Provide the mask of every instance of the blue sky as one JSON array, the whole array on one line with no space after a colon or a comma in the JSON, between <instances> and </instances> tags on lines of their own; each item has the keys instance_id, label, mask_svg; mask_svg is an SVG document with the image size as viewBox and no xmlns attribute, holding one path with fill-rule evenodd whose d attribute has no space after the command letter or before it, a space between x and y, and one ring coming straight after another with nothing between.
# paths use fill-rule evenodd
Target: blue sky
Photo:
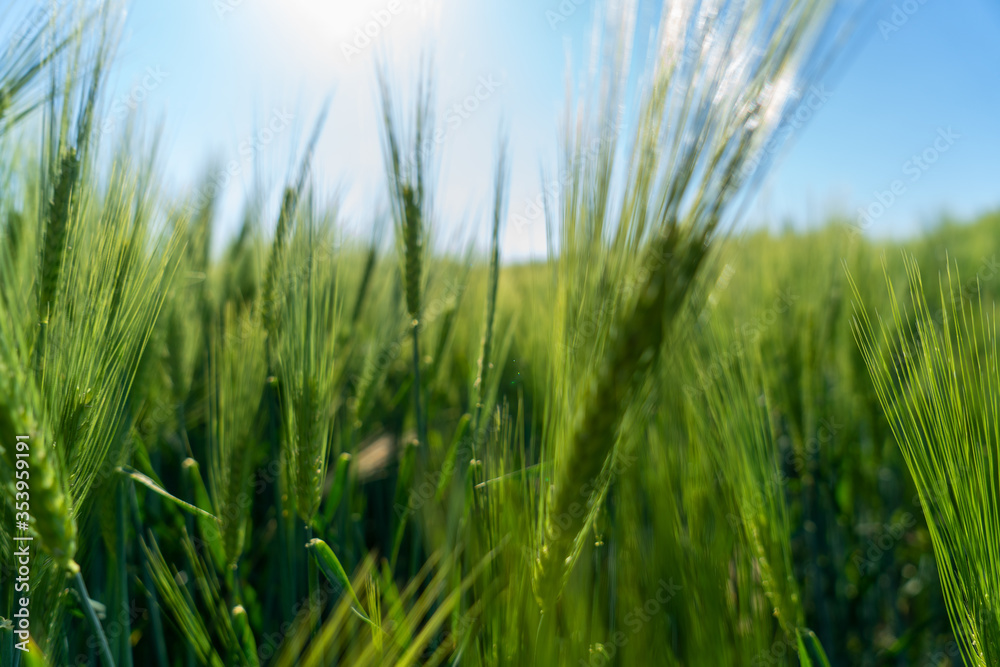
<instances>
[{"instance_id":1,"label":"blue sky","mask_svg":"<svg viewBox=\"0 0 1000 667\"><path fill-rule=\"evenodd\" d=\"M175 187L191 186L216 160L214 174L229 165L232 173L223 191L225 225L235 227L241 201L259 165L264 183L278 186L293 166L290 148L301 147L323 99L331 95L330 115L317 153L315 178L325 194L340 197L349 225L364 233L382 196L383 176L376 110L375 59L380 55L390 60L394 77L406 88L415 80L420 52L434 51L440 147L438 236L446 241L484 236L498 130L502 120L510 133L512 154L511 211L521 209L540 192L540 167L553 173L564 100L568 58L578 68L588 46L595 0L580 0L566 20L554 25L546 10L558 10L559 1L359 0L353 2L314 0L132 0L110 93L111 133L124 124L126 110L149 124L165 120L163 173ZM874 235L917 233L945 213L965 218L1000 206L1000 130L996 121L1000 97L1000 3L988 0L910 0L895 3L898 29L890 30L895 4L886 1L859 30L858 51L828 87L833 94L803 129L796 131L748 215L750 224L815 224L836 213L854 216L901 180L895 201L865 226ZM503 242L506 256L516 258L545 254L544 225L515 229L509 225ZM933 164L922 164L915 180L912 158L932 149ZM380 19L368 44L355 40L358 30ZM933 148L940 131L950 131L946 152ZM457 111L453 105L465 101L474 112Z\"/></svg>"}]
</instances>

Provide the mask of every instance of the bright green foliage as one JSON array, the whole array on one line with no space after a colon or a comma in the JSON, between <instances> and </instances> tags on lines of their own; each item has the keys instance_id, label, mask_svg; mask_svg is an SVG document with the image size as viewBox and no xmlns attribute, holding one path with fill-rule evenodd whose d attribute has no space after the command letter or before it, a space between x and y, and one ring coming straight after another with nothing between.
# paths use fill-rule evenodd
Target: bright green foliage
<instances>
[{"instance_id":1,"label":"bright green foliage","mask_svg":"<svg viewBox=\"0 0 1000 667\"><path fill-rule=\"evenodd\" d=\"M1000 527L1000 494L996 483L1000 475L1000 381L995 308L988 308L961 292L957 268L940 281L938 317L925 296L919 270L913 258L905 258L912 315L899 302L887 273L891 318L875 330L860 295L855 291L858 307L857 333L879 398L916 485L932 539L948 612L967 664L992 665L1000 658L1000 552L996 534Z\"/></svg>"},{"instance_id":2,"label":"bright green foliage","mask_svg":"<svg viewBox=\"0 0 1000 667\"><path fill-rule=\"evenodd\" d=\"M117 138L95 133L119 14L104 4L92 14L60 13L26 37L0 65L0 558L12 563L18 434L31 440L32 640L49 664L192 665L743 665L992 664L997 644L997 360L992 301L999 296L996 261L981 257L1000 227L995 214L967 226L945 224L925 241L899 244L930 275L944 267L976 278L926 294L914 260L902 272L885 265L889 297L879 287L878 246L834 221L822 229L729 235L747 197L754 194L802 90L817 79L845 14L839 1L666 2L646 59L633 55L637 16L631 3L612 3L593 51L596 79L570 88L557 175L532 220L512 197L505 140L481 167L494 170L486 248L442 246L432 233L455 222L440 219L432 78L426 69L407 105L384 68L379 74L387 199L374 203L361 238L308 168L327 114L321 111L295 173L255 187L235 235L223 234L216 206L225 196L207 181L197 202L165 195L156 168L158 139L147 145L130 121ZM549 229L549 257L517 266L502 259L502 240L534 224ZM13 664L13 634L5 617L0 622L0 665ZM14 580L0 572L0 610L14 606ZM892 286L906 277L915 314L905 313ZM382 243L383 217L393 222L394 245ZM869 308L893 315L873 328Z\"/></svg>"},{"instance_id":3,"label":"bright green foliage","mask_svg":"<svg viewBox=\"0 0 1000 667\"><path fill-rule=\"evenodd\" d=\"M209 467L213 500L228 564L234 568L242 554L246 527L251 507L250 480L255 463L251 454L256 448L258 412L266 378L265 333L259 317L253 312L246 312L239 316L231 305L226 310L222 322L214 336L214 344L209 364L209 395L211 418L210 463Z\"/></svg>"},{"instance_id":4,"label":"bright green foliage","mask_svg":"<svg viewBox=\"0 0 1000 667\"><path fill-rule=\"evenodd\" d=\"M319 507L326 474L333 428L333 415L339 400L338 388L341 377L336 362L337 342L342 304L336 267L327 253L333 245L333 239L312 220L306 220L297 230L292 240L295 262L289 262L283 286L284 297L278 361L281 383L281 400L286 428L283 441L283 453L288 467L298 515L307 524L311 522Z\"/></svg>"}]
</instances>

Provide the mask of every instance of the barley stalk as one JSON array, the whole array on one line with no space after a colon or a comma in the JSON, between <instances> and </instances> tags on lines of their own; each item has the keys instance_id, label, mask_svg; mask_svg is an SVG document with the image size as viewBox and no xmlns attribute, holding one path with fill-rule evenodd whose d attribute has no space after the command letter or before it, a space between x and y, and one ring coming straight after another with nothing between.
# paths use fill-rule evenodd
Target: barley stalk
<instances>
[{"instance_id":1,"label":"barley stalk","mask_svg":"<svg viewBox=\"0 0 1000 667\"><path fill-rule=\"evenodd\" d=\"M486 375L492 364L491 355L492 351L497 294L499 282L500 262L500 227L506 212L507 181L508 177L505 145L500 147L495 182L493 216L485 311L485 320L476 380L474 386L475 392L474 443L481 442L485 427L482 421Z\"/></svg>"},{"instance_id":2,"label":"barley stalk","mask_svg":"<svg viewBox=\"0 0 1000 667\"><path fill-rule=\"evenodd\" d=\"M637 374L655 361L668 330L681 308L707 251L702 238L682 239L677 225L668 225L668 231L648 247L645 265L651 267L646 280L638 286L638 297L630 310L611 331L606 353L594 377L584 385L578 411L574 419L565 463L558 471L544 529L545 544L536 563L534 577L537 598L543 609L549 609L558 597L568 571L567 565L577 537L588 521L588 512L573 511L572 506L580 500L581 488L598 478L616 439L616 428L628 390Z\"/></svg>"},{"instance_id":3,"label":"barley stalk","mask_svg":"<svg viewBox=\"0 0 1000 667\"><path fill-rule=\"evenodd\" d=\"M310 216L299 228L293 240L297 267L286 282L288 291L286 324L287 332L280 338L279 363L285 433L282 441L286 459L291 467L291 478L296 496L296 508L299 516L308 526L318 509L325 480L338 381L334 357L341 305L334 265L324 257L317 257L316 245L322 242L317 221Z\"/></svg>"},{"instance_id":4,"label":"barley stalk","mask_svg":"<svg viewBox=\"0 0 1000 667\"><path fill-rule=\"evenodd\" d=\"M594 513L589 503L600 501L608 482L586 494L611 459L629 393L643 369L656 363L662 345L670 342L671 328L692 295L692 287L730 210L761 176L761 155L788 110L793 88L812 73L822 42L819 37L830 18L831 3L794 3L777 22L761 0L744 0L724 6L694 2L664 3L662 23L655 39L655 62L640 105L621 197L614 197L615 159L635 23L635 6L609 8L609 43L594 43L606 49L598 95L591 99L596 111L568 117L565 168L570 178L561 192L556 221L546 204L547 223L562 222L558 266L563 269L560 288L566 308L564 330L570 335L584 317L608 322L582 352L572 350L552 372L562 382L553 385L554 416L549 437L555 447L555 480L543 509L533 585L542 612L553 609L576 557L575 550ZM579 386L565 402L563 383ZM617 290L635 279L635 294ZM597 151L586 141L596 130ZM639 272L632 267L636 256L643 258ZM589 506L576 507L582 494Z\"/></svg>"},{"instance_id":5,"label":"barley stalk","mask_svg":"<svg viewBox=\"0 0 1000 667\"><path fill-rule=\"evenodd\" d=\"M257 316L253 312L239 317L230 305L223 319L222 334L216 333L210 364L210 411L212 427L210 481L227 561L230 567L235 567L242 553L247 519L250 512L250 474L253 468L252 455L257 413L266 380L266 368L264 354L265 334Z\"/></svg>"},{"instance_id":6,"label":"barley stalk","mask_svg":"<svg viewBox=\"0 0 1000 667\"><path fill-rule=\"evenodd\" d=\"M429 130L432 126L431 83L429 77L422 77L418 86L414 116L412 143L404 148L397 133L397 120L390 89L384 70L379 70L379 84L382 101L384 158L389 187L390 201L396 225L397 239L402 246L402 268L406 307L412 334L413 396L418 441L423 446L420 456L426 460L427 427L421 399L420 348L420 325L423 282L423 255L431 209L426 187L429 177L426 160L430 153Z\"/></svg>"},{"instance_id":7,"label":"barley stalk","mask_svg":"<svg viewBox=\"0 0 1000 667\"><path fill-rule=\"evenodd\" d=\"M414 379L413 388L414 412L417 423L418 442L426 447L426 425L421 403L420 344L420 332L423 238L422 212L417 192L408 184L404 184L401 191L403 216L404 260L404 281L406 305L412 332L412 363ZM422 456L426 456L426 449L421 449Z\"/></svg>"}]
</instances>

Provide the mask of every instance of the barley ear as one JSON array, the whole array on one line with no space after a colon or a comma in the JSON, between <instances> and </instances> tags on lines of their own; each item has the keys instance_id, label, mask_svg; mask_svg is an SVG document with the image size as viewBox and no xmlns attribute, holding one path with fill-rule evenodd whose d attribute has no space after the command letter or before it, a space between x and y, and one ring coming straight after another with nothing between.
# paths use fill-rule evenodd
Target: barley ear
<instances>
[{"instance_id":1,"label":"barley ear","mask_svg":"<svg viewBox=\"0 0 1000 667\"><path fill-rule=\"evenodd\" d=\"M48 450L51 432L43 426L33 405L32 389L24 385L14 388L10 368L4 368L0 361L0 440L4 447L4 462L11 470L18 469L14 450L16 441L23 440L27 443L27 459L27 469L30 473L31 508L30 521L40 549L53 558L63 572L74 574L80 570L74 560L77 548L77 527L56 458Z\"/></svg>"},{"instance_id":2,"label":"barley ear","mask_svg":"<svg viewBox=\"0 0 1000 667\"><path fill-rule=\"evenodd\" d=\"M265 328L273 345L277 324L277 295L276 284L279 268L279 263L283 256L284 247L291 228L298 197L296 190L292 186L285 189L274 238L269 255L265 273L262 310Z\"/></svg>"},{"instance_id":3,"label":"barley ear","mask_svg":"<svg viewBox=\"0 0 1000 667\"><path fill-rule=\"evenodd\" d=\"M542 609L549 609L558 598L568 571L577 537L587 524L589 514L570 509L579 501L582 491L598 481L615 443L617 425L629 387L642 368L652 363L658 354L669 325L680 311L707 250L698 236L684 243L678 238L682 233L676 224L667 224L666 231L647 248L645 265L651 267L629 311L611 330L607 350L596 374L583 388L578 410L574 419L568 454L557 472L544 527L544 545L535 566L534 579L536 597ZM661 260L674 257L680 249L676 260Z\"/></svg>"},{"instance_id":4,"label":"barley ear","mask_svg":"<svg viewBox=\"0 0 1000 667\"><path fill-rule=\"evenodd\" d=\"M47 323L57 295L58 284L67 238L73 192L79 171L80 162L75 149L69 147L61 158L58 179L56 183L47 221L41 264L40 287L38 307L39 311L39 321Z\"/></svg>"},{"instance_id":5,"label":"barley ear","mask_svg":"<svg viewBox=\"0 0 1000 667\"><path fill-rule=\"evenodd\" d=\"M257 411L263 394L267 373L264 356L265 334L256 313L237 315L235 307L229 306L225 311L221 327L217 328L213 336L209 388L211 429L210 450L210 481L227 562L230 567L235 567L243 552L246 526L251 504L250 484L253 462L250 444L254 442Z\"/></svg>"},{"instance_id":6,"label":"barley ear","mask_svg":"<svg viewBox=\"0 0 1000 667\"><path fill-rule=\"evenodd\" d=\"M501 144L496 173L490 256L485 312L485 320L476 380L474 385L475 395L474 442L478 443L482 441L482 434L485 427L482 417L484 411L486 374L492 363L491 355L492 351L497 294L499 282L500 242L500 227L506 212L507 182L509 178L505 143Z\"/></svg>"},{"instance_id":7,"label":"barley ear","mask_svg":"<svg viewBox=\"0 0 1000 667\"><path fill-rule=\"evenodd\" d=\"M404 217L403 226L405 254L405 293L407 310L412 320L419 320L421 304L421 290L423 239L421 213L414 189L408 185L403 185L402 192Z\"/></svg>"}]
</instances>

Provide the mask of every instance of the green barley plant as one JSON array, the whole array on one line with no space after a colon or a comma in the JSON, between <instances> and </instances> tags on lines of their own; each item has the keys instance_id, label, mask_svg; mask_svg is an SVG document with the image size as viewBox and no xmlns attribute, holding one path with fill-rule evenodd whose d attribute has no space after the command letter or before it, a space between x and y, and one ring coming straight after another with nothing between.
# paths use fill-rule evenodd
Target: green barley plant
<instances>
[{"instance_id":1,"label":"green barley plant","mask_svg":"<svg viewBox=\"0 0 1000 667\"><path fill-rule=\"evenodd\" d=\"M510 197L518 180L503 137L481 166L493 178L482 249L437 236L449 223L434 202L451 185L437 176L435 73L423 68L409 100L383 65L375 78L386 195L352 221L310 169L327 113L323 107L292 176L270 184L264 151L255 154L255 181L234 230L222 222L229 198L208 175L196 193L175 192L162 177L161 136L131 119L113 136L101 132L109 72L123 17L114 3L47 3L25 23L21 10L1 9L0 132L0 663L7 665L562 665L685 665L993 664L996 639L994 518L996 349L989 303L1000 296L994 258L980 256L995 240L1000 216L941 226L924 240L871 242L836 218L820 229L733 233L810 86L824 78L854 19L852 0L682 0L658 3L651 31L642 2L601 3L586 80L568 89L556 174L548 174L537 220ZM549 256L515 263L503 254L503 239L533 231L546 226ZM22 577L12 537L30 489L31 573ZM16 607L30 583L30 654L18 650ZM949 273L939 292L924 289L916 266ZM899 269L876 261L885 245L915 257ZM382 219L393 220L394 247L382 244ZM907 281L912 313L893 287ZM890 293L872 287L881 270Z\"/></svg>"},{"instance_id":2,"label":"green barley plant","mask_svg":"<svg viewBox=\"0 0 1000 667\"><path fill-rule=\"evenodd\" d=\"M485 319L482 338L481 351L477 364L477 373L474 385L475 399L474 403L475 413L473 421L474 435L477 441L481 440L484 427L482 416L484 411L489 415L492 401L487 394L487 374L491 371L494 343L496 312L496 302L499 283L500 261L500 233L502 221L506 218L507 204L507 184L509 177L507 162L506 145L501 145L498 154L495 182L488 276L486 292Z\"/></svg>"},{"instance_id":3,"label":"green barley plant","mask_svg":"<svg viewBox=\"0 0 1000 667\"><path fill-rule=\"evenodd\" d=\"M220 522L220 530L228 567L235 568L242 554L251 501L250 490L251 475L255 462L249 455L256 447L258 411L266 382L265 332L257 312L246 312L239 316L231 306L226 309L217 330L209 364L210 372L209 389L211 425L209 473L215 512Z\"/></svg>"},{"instance_id":4,"label":"green barley plant","mask_svg":"<svg viewBox=\"0 0 1000 667\"><path fill-rule=\"evenodd\" d=\"M8 426L40 437L31 486L40 541L55 567L39 567L39 590L61 590L59 579L69 574L78 592L78 607L99 639L103 663L114 663L91 601L77 557L82 517L98 525L105 538L114 531L114 521L93 519L92 511L104 491L118 487L114 469L127 458L130 445L127 435L134 405L133 387L170 273L176 246L169 234L151 227L149 220L135 214L155 204L141 195L134 164L119 157L119 166L103 184L82 182L92 167L87 148L91 132L93 101L100 89L112 28L111 18L103 21L105 36L94 46L81 37L69 49L74 63L82 62L82 53L88 53L89 70L78 79L71 66L65 92L53 85L46 119L46 140L52 155L42 160L42 178L25 183L22 201L25 212L38 217L37 233L22 235L18 251L25 261L4 262L3 310L11 325L4 333L5 364L21 377L4 390L4 404L21 413ZM38 620L39 637L61 626L62 610L56 606ZM79 112L74 112L77 80L81 85ZM133 196L137 201L127 212L120 207ZM101 229L100 221L114 220L109 230ZM30 369L34 378L30 383L22 374ZM38 258L34 267L25 260Z\"/></svg>"},{"instance_id":5,"label":"green barley plant","mask_svg":"<svg viewBox=\"0 0 1000 667\"><path fill-rule=\"evenodd\" d=\"M14 12L9 5L0 10L0 26L4 26L4 34L11 37L5 44L4 60L0 66L0 136L14 128L21 121L27 119L45 102L49 92L45 88L44 79L54 61L73 41L73 35L65 32L54 33L49 30L59 16L50 8L35 7L27 13Z\"/></svg>"},{"instance_id":6,"label":"green barley plant","mask_svg":"<svg viewBox=\"0 0 1000 667\"><path fill-rule=\"evenodd\" d=\"M413 398L418 440L425 453L427 448L426 417L421 407L420 354L420 328L422 299L425 286L425 259L432 212L431 172L433 159L431 130L434 124L432 100L433 84L430 75L423 74L417 89L414 115L410 124L404 125L399 121L399 111L395 108L387 75L383 68L379 73L379 86L382 103L383 127L382 140L390 203L399 247L406 313L409 317L412 336L413 382Z\"/></svg>"},{"instance_id":7,"label":"green barley plant","mask_svg":"<svg viewBox=\"0 0 1000 667\"><path fill-rule=\"evenodd\" d=\"M277 282L285 260L285 247L294 226L295 218L300 199L307 184L312 156L325 122L328 107L324 106L317 119L303 155L296 181L284 188L274 235L267 257L262 289L263 303L263 315L265 327L270 337L272 346L276 344L280 312L281 300Z\"/></svg>"},{"instance_id":8,"label":"green barley plant","mask_svg":"<svg viewBox=\"0 0 1000 667\"><path fill-rule=\"evenodd\" d=\"M584 488L597 478L616 448L622 413L645 368L656 363L661 347L670 345L674 321L687 305L693 288L709 259L713 243L759 166L761 153L788 109L794 89L813 74L810 64L821 50L818 39L829 26L832 3L791 3L778 21L769 3L740 2L714 13L700 3L665 4L661 26L652 47L655 65L646 82L624 168L617 165L623 121L620 105L631 46L633 15L625 7L610 24L605 43L605 79L599 82L593 110L568 119L562 168L570 178L550 209L550 226L558 230L556 339L545 439L546 457L554 460L554 481L544 498L534 579L538 603L545 611L554 608L594 513L572 509ZM596 333L578 345L583 323L596 321ZM612 187L619 172L625 178L620 197ZM556 519L569 516L566 526L557 525Z\"/></svg>"},{"instance_id":9,"label":"green barley plant","mask_svg":"<svg viewBox=\"0 0 1000 667\"><path fill-rule=\"evenodd\" d=\"M911 311L900 302L887 272L886 281L890 296L890 308L876 329L855 286L857 336L882 406L916 486L932 540L948 613L964 662L977 665L995 664L1000 646L997 598L998 556L994 536L999 498L996 489L998 448L996 311L988 305L961 293L958 269L949 265L937 295L940 321L924 291L919 269L913 257L904 257Z\"/></svg>"},{"instance_id":10,"label":"green barley plant","mask_svg":"<svg viewBox=\"0 0 1000 667\"><path fill-rule=\"evenodd\" d=\"M155 540L142 541L142 548L151 566L153 579L166 608L170 613L175 623L183 630L186 640L194 647L199 663L213 667L225 665L242 665L251 664L242 641L245 635L238 635L222 594L221 586L212 567L201 559L189 535L183 534L182 545L192 566L191 576L197 593L197 599L184 585L188 575L182 575L178 569L168 564Z\"/></svg>"},{"instance_id":11,"label":"green barley plant","mask_svg":"<svg viewBox=\"0 0 1000 667\"><path fill-rule=\"evenodd\" d=\"M775 440L764 379L764 363L759 348L752 348L733 362L734 366L722 369L722 375L707 392L709 426L706 435L715 468L720 471L733 497L734 509L726 514L726 521L740 536L744 550L742 560L752 567L764 597L756 596L759 605L771 611L786 639L796 647L804 663L809 659L809 645L826 661L826 656L812 631L804 627L804 610L798 583L795 578L791 548L791 530L786 502L780 451ZM713 359L723 358L727 339L724 334L716 333L714 337L723 343L714 348Z\"/></svg>"},{"instance_id":12,"label":"green barley plant","mask_svg":"<svg viewBox=\"0 0 1000 667\"><path fill-rule=\"evenodd\" d=\"M30 480L33 529L37 535L41 549L52 557L62 571L73 574L80 570L74 560L77 549L78 531L66 485L65 471L55 452L51 452L53 429L45 423L41 397L32 379L23 372L26 342L18 341L19 333L4 325L2 366L4 380L2 410L0 414L0 434L3 438L5 490L7 500L29 497L15 480ZM20 440L17 436L26 436L29 444L24 464L18 463L15 454L22 449L17 444ZM11 312L5 311L4 323L9 325Z\"/></svg>"},{"instance_id":13,"label":"green barley plant","mask_svg":"<svg viewBox=\"0 0 1000 667\"><path fill-rule=\"evenodd\" d=\"M306 217L296 229L292 241L290 270L286 278L283 319L278 364L286 432L283 437L283 450L295 496L295 509L303 523L310 524L319 508L328 462L341 372L336 363L336 341L343 303L339 287L337 268L325 249L333 248L335 242L315 218Z\"/></svg>"}]
</instances>

